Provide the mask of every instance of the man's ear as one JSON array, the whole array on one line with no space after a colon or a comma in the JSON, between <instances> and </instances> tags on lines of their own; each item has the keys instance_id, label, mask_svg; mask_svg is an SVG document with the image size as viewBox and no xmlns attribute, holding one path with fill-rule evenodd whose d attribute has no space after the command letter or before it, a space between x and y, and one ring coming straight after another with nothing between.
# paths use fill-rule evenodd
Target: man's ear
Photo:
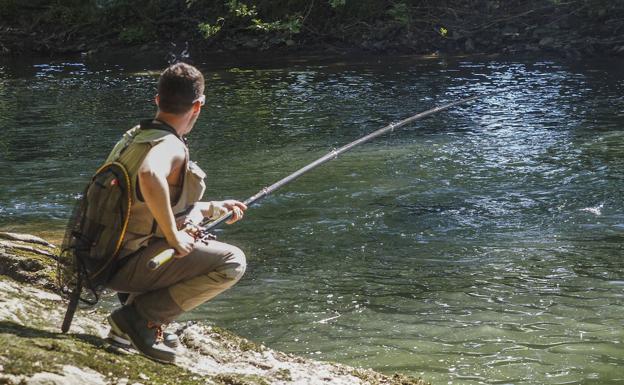
<instances>
[{"instance_id":1,"label":"man's ear","mask_svg":"<svg viewBox=\"0 0 624 385\"><path fill-rule=\"evenodd\" d=\"M155 104L158 106L159 106L160 99L159 94L156 94L155 98L154 99Z\"/></svg>"},{"instance_id":2,"label":"man's ear","mask_svg":"<svg viewBox=\"0 0 624 385\"><path fill-rule=\"evenodd\" d=\"M192 108L193 114L199 114L199 113L201 110L201 102L199 101L195 101L197 102L193 103L193 107Z\"/></svg>"}]
</instances>

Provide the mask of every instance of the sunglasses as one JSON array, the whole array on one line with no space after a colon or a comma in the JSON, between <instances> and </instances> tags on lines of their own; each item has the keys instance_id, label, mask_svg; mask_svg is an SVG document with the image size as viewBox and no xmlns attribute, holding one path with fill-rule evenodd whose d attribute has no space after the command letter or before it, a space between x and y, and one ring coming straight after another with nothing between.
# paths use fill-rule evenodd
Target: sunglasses
<instances>
[{"instance_id":1,"label":"sunglasses","mask_svg":"<svg viewBox=\"0 0 624 385\"><path fill-rule=\"evenodd\" d=\"M201 95L200 97L194 100L193 100L192 104L197 103L195 102L200 102L200 106L204 106L205 104L205 99L206 99L205 95Z\"/></svg>"}]
</instances>

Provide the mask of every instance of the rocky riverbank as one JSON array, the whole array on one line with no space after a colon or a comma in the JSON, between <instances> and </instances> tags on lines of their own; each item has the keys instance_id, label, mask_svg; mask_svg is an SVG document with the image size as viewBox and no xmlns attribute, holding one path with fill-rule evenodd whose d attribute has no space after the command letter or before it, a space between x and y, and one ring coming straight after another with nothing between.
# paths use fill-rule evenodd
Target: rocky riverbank
<instances>
[{"instance_id":1,"label":"rocky riverbank","mask_svg":"<svg viewBox=\"0 0 624 385\"><path fill-rule=\"evenodd\" d=\"M86 384L192 384L241 385L296 384L350 384L426 385L422 380L398 374L391 377L366 369L360 369L338 364L315 361L279 352L240 337L217 326L200 323L176 323L169 326L169 331L178 334L182 342L177 365L158 364L130 350L121 350L108 344L105 339L108 329L105 319L107 312L100 307L81 309L77 311L70 333L62 334L59 329L67 302L54 292L56 268L54 258L56 247L43 239L26 234L0 233L0 347L0 384L57 385Z\"/></svg>"}]
</instances>

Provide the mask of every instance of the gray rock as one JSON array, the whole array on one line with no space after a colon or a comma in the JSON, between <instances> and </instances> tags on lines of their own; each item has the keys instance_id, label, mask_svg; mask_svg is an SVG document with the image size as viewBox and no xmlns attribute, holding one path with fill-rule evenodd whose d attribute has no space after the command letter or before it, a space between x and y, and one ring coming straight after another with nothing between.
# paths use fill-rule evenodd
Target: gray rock
<instances>
[{"instance_id":1,"label":"gray rock","mask_svg":"<svg viewBox=\"0 0 624 385\"><path fill-rule=\"evenodd\" d=\"M260 45L260 43L258 39L252 38L254 39L250 39L244 42L243 45L248 48L258 48Z\"/></svg>"},{"instance_id":2,"label":"gray rock","mask_svg":"<svg viewBox=\"0 0 624 385\"><path fill-rule=\"evenodd\" d=\"M54 248L57 247L52 244L41 238L33 235L27 234L22 234L7 232L0 232L0 238L25 242L39 244Z\"/></svg>"},{"instance_id":3,"label":"gray rock","mask_svg":"<svg viewBox=\"0 0 624 385\"><path fill-rule=\"evenodd\" d=\"M26 259L28 260L23 260L19 262L20 267L29 272L37 272L44 269L46 267L45 266L42 262L35 259Z\"/></svg>"},{"instance_id":4,"label":"gray rock","mask_svg":"<svg viewBox=\"0 0 624 385\"><path fill-rule=\"evenodd\" d=\"M64 365L62 374L60 374L45 372L38 373L29 378L24 382L28 385L81 385L85 384L98 385L106 385L106 382L103 376L99 373L88 368L83 369L68 365Z\"/></svg>"},{"instance_id":5,"label":"gray rock","mask_svg":"<svg viewBox=\"0 0 624 385\"><path fill-rule=\"evenodd\" d=\"M32 246L18 242L4 241L0 241L0 247L6 248L10 248L27 251L50 257L55 258L54 254L48 251L41 249L40 247Z\"/></svg>"},{"instance_id":6,"label":"gray rock","mask_svg":"<svg viewBox=\"0 0 624 385\"><path fill-rule=\"evenodd\" d=\"M0 275L6 275L20 282L27 282L43 286L49 289L54 289L54 283L53 275L56 270L54 255L49 251L43 249L43 247L36 244L27 244L21 241L0 240Z\"/></svg>"},{"instance_id":7,"label":"gray rock","mask_svg":"<svg viewBox=\"0 0 624 385\"><path fill-rule=\"evenodd\" d=\"M551 28L545 27L537 27L539 28L535 28L532 32L532 35L534 38L549 37L552 33L553 32Z\"/></svg>"},{"instance_id":8,"label":"gray rock","mask_svg":"<svg viewBox=\"0 0 624 385\"><path fill-rule=\"evenodd\" d=\"M541 39L538 44L539 46L544 48L553 47L555 42L555 39L552 37L548 36Z\"/></svg>"},{"instance_id":9,"label":"gray rock","mask_svg":"<svg viewBox=\"0 0 624 385\"><path fill-rule=\"evenodd\" d=\"M31 342L35 350L31 356L29 349L24 349L27 359L39 360L39 353L45 348L48 360L45 368L56 373L42 372L31 375L30 366L13 365L21 372L11 375L2 373L3 365L16 359L10 356L10 350L0 349L0 384L23 385L67 385L90 384L128 385L151 384L158 374L160 364L146 361L137 368L135 360L127 360L125 354L118 354L114 350L102 349L97 359L106 361L123 371L114 374L76 366L89 364L78 363L73 355L57 354L72 349L82 355L93 354L91 348L71 340L83 340L82 335L89 334L94 338L104 338L108 332L108 326L103 323L104 309L86 311L78 309L72 327L73 335L59 336L57 342L39 342L38 337L47 337L50 333L57 334L64 315L65 305L60 296L23 282L53 280L54 276L44 272L55 269L53 259L20 252L11 247L7 248L0 246L0 274L7 275L3 270L13 270L26 273L23 268L18 268L20 261L36 260L43 263L49 262L50 266L20 282L9 278L0 280L0 321L14 324L30 332L23 335L9 329L8 339L14 334L26 346ZM182 344L176 363L181 373L193 374L194 383L213 383L214 376L222 376L231 383L242 383L246 376L260 379L252 383L299 384L316 384L329 383L333 385L396 384L406 383L371 371L315 361L278 352L252 342L220 328L197 323L173 326L181 338ZM175 383L179 382L175 376L163 374L160 382ZM140 382L131 381L128 375L138 376ZM42 367L41 362L35 361L31 367ZM35 262L24 262L38 268ZM425 385L420 382L409 381L414 384ZM21 241L3 241L14 243Z\"/></svg>"},{"instance_id":10,"label":"gray rock","mask_svg":"<svg viewBox=\"0 0 624 385\"><path fill-rule=\"evenodd\" d=\"M472 39L471 40L470 38L466 40L464 49L465 47L466 52L473 52L475 49L475 45Z\"/></svg>"},{"instance_id":11,"label":"gray rock","mask_svg":"<svg viewBox=\"0 0 624 385\"><path fill-rule=\"evenodd\" d=\"M515 37L519 36L519 33L518 28L515 28L517 27L506 25L501 32L503 36L511 36Z\"/></svg>"},{"instance_id":12,"label":"gray rock","mask_svg":"<svg viewBox=\"0 0 624 385\"><path fill-rule=\"evenodd\" d=\"M524 48L525 51L528 52L538 52L540 50L538 46L531 44L526 44Z\"/></svg>"}]
</instances>

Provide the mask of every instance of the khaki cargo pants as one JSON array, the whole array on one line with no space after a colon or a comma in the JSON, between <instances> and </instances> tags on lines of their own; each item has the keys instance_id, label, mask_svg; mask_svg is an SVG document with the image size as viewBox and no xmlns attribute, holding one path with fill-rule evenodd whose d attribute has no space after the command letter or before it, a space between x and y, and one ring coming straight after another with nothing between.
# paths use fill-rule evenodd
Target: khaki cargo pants
<instances>
[{"instance_id":1,"label":"khaki cargo pants","mask_svg":"<svg viewBox=\"0 0 624 385\"><path fill-rule=\"evenodd\" d=\"M116 291L133 295L133 303L138 312L149 321L160 323L169 323L183 313L191 310L231 287L243 276L246 268L245 254L238 247L212 240L206 243L197 242L193 251L181 259L174 258L156 270L150 270L147 266L148 260L169 247L165 240L158 239L152 242L145 248L127 257L127 261L113 277L107 286Z\"/></svg>"}]
</instances>

